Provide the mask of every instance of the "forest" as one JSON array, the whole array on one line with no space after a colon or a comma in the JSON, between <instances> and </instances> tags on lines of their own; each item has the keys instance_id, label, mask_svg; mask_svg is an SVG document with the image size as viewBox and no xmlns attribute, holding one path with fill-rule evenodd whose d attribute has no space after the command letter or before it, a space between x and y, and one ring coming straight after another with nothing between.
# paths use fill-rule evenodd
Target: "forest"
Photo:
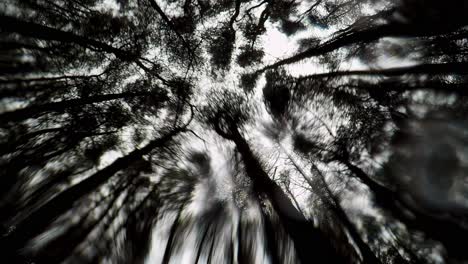
<instances>
[{"instance_id":1,"label":"forest","mask_svg":"<svg viewBox=\"0 0 468 264\"><path fill-rule=\"evenodd\" d=\"M7 264L101 263L170 264L330 263L399 264L468 264L468 0L49 0L1 0L0 5L0 262Z\"/></svg>"}]
</instances>

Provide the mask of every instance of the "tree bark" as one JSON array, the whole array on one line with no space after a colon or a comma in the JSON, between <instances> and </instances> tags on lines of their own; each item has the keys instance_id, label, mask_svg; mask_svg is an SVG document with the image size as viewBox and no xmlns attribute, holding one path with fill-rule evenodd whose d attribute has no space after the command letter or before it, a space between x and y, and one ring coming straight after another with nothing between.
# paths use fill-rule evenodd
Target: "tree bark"
<instances>
[{"instance_id":1,"label":"tree bark","mask_svg":"<svg viewBox=\"0 0 468 264\"><path fill-rule=\"evenodd\" d=\"M318 195L321 200L330 207L332 211L348 232L352 239L358 247L363 259L363 263L376 264L380 264L381 262L374 253L371 249L362 238L361 235L355 226L350 220L340 203L329 188L327 184L323 175L319 172L319 182L322 188L326 191L326 194L321 193L321 191L318 191ZM289 153L287 153L283 146L278 142L281 148L285 153L296 169L303 177L310 186L311 188L316 189L313 183L306 174L294 160ZM314 163L311 165L315 167Z\"/></svg>"},{"instance_id":2,"label":"tree bark","mask_svg":"<svg viewBox=\"0 0 468 264\"><path fill-rule=\"evenodd\" d=\"M135 56L126 51L121 50L110 45L69 32L67 32L31 22L24 21L10 16L0 15L0 29L5 32L14 32L26 36L44 40L55 41L59 41L65 43L74 43L87 48L91 47L97 49L113 54L120 59L126 61L132 61L136 59Z\"/></svg>"},{"instance_id":3,"label":"tree bark","mask_svg":"<svg viewBox=\"0 0 468 264\"><path fill-rule=\"evenodd\" d=\"M90 223L86 223L89 214L92 214L95 208L92 208L90 212L81 219L77 225L70 227L65 234L47 244L45 248L33 259L39 263L61 263L71 256L77 247L88 237L90 233L102 223L107 217L107 221L111 222L115 220L116 215L113 211L110 215L109 213L116 204L118 198L122 196L122 193L132 184L132 180L124 183L115 190L112 191L111 197L101 214L97 219L90 221ZM133 194L135 187L132 187L124 196L122 203L124 205ZM68 245L66 247L60 246L64 244Z\"/></svg>"},{"instance_id":4,"label":"tree bark","mask_svg":"<svg viewBox=\"0 0 468 264\"><path fill-rule=\"evenodd\" d=\"M39 234L57 218L73 206L76 201L93 191L111 178L116 173L121 170L126 168L146 154L150 153L153 149L164 146L173 139L176 135L185 130L185 126L173 130L159 138L152 141L142 148L134 150L129 154L123 157L119 158L107 167L99 171L80 182L63 191L35 210L24 220L17 224L13 231L3 236L0 242L1 247L11 254L12 259L18 259L18 251L32 238Z\"/></svg>"},{"instance_id":5,"label":"tree bark","mask_svg":"<svg viewBox=\"0 0 468 264\"><path fill-rule=\"evenodd\" d=\"M258 194L266 196L271 203L284 227L285 230L292 240L296 249L297 255L301 263L312 263L317 260L326 260L327 263L346 263L341 257L336 255L335 251L330 244L330 241L309 221L294 206L287 196L282 190L267 174L263 169L259 161L253 153L248 144L236 128L232 128L229 137L235 144L242 158L247 175L252 181L254 191Z\"/></svg>"},{"instance_id":6,"label":"tree bark","mask_svg":"<svg viewBox=\"0 0 468 264\"><path fill-rule=\"evenodd\" d=\"M371 25L376 22L372 20L389 17L393 14L394 10L383 11L379 14L362 19L345 29L339 32L339 34L327 41L319 45L306 50L290 57L267 66L257 71L257 73L262 73L267 70L275 68L300 61L304 59L323 55L349 45L358 43L362 44L369 43L384 37L407 37L430 36L452 31L458 28L442 28L431 30L427 30L428 25L412 24L403 24L395 22L388 22L383 25Z\"/></svg>"},{"instance_id":7,"label":"tree bark","mask_svg":"<svg viewBox=\"0 0 468 264\"><path fill-rule=\"evenodd\" d=\"M0 114L0 123L14 122L18 122L41 114L47 112L61 112L68 108L82 106L90 104L114 100L118 99L138 97L139 96L151 96L152 94L148 92L138 92L134 93L130 92L125 93L109 94L100 95L96 95L88 97L75 99L65 100L57 102L48 103L40 105L35 105L20 109Z\"/></svg>"},{"instance_id":8,"label":"tree bark","mask_svg":"<svg viewBox=\"0 0 468 264\"><path fill-rule=\"evenodd\" d=\"M465 245L458 243L468 236L468 230L449 220L439 219L433 216L430 216L423 213L410 207L401 200L399 195L394 191L376 182L367 175L362 169L348 161L342 160L341 162L358 178L367 186L368 186L375 198L375 202L381 207L387 210L391 215L391 216L404 222L411 228L422 231L432 238L441 242L446 248L450 257L464 259L468 256ZM403 206L410 210L413 216L409 217L402 212Z\"/></svg>"},{"instance_id":9,"label":"tree bark","mask_svg":"<svg viewBox=\"0 0 468 264\"><path fill-rule=\"evenodd\" d=\"M468 74L468 62L454 62L450 63L424 64L410 66L389 68L385 69L373 70L372 69L368 70L344 71L339 71L324 73L315 74L301 77L296 79L298 81L303 81L311 79L328 78L340 77L345 76L382 76L389 77L407 75L430 74L430 75L453 74Z\"/></svg>"}]
</instances>

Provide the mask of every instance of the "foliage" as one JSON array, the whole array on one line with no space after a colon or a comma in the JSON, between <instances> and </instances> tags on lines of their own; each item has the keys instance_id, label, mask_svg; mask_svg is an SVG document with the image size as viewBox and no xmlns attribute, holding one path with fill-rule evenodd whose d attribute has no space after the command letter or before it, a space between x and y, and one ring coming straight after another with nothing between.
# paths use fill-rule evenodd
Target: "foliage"
<instances>
[{"instance_id":1,"label":"foliage","mask_svg":"<svg viewBox=\"0 0 468 264\"><path fill-rule=\"evenodd\" d=\"M311 263L325 258L330 263L465 263L468 259L465 243L468 236L467 153L468 71L467 1L377 0L252 1L167 0L107 1L85 0L8 0L0 5L0 243L2 258L14 263L116 263L177 262L190 256L195 263ZM295 48L277 59L267 42L279 33Z\"/></svg>"}]
</instances>

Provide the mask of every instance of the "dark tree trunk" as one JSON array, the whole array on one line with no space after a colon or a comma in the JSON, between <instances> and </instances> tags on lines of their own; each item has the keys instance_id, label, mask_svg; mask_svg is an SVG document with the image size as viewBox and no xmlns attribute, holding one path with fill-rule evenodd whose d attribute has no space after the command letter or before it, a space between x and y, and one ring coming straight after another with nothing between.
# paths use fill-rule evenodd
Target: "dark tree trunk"
<instances>
[{"instance_id":1,"label":"dark tree trunk","mask_svg":"<svg viewBox=\"0 0 468 264\"><path fill-rule=\"evenodd\" d=\"M263 222L264 230L263 228L265 244L266 249L269 254L271 264L281 264L282 255L280 253L281 251L279 247L280 245L277 243L278 239L282 239L278 235L279 230L275 229L275 226L271 219L263 209L261 213L262 214Z\"/></svg>"},{"instance_id":2,"label":"dark tree trunk","mask_svg":"<svg viewBox=\"0 0 468 264\"><path fill-rule=\"evenodd\" d=\"M59 41L65 43L73 43L83 47L96 49L113 54L120 59L126 61L132 61L136 59L134 55L114 47L108 44L104 43L68 32L63 31L46 26L21 20L10 16L0 15L0 29L5 32L17 33L26 36L49 41Z\"/></svg>"},{"instance_id":3,"label":"dark tree trunk","mask_svg":"<svg viewBox=\"0 0 468 264\"><path fill-rule=\"evenodd\" d=\"M4 113L0 114L0 123L5 123L14 121L17 122L22 121L29 118L34 117L46 112L61 112L68 108L76 107L96 103L120 99L137 97L142 96L150 96L153 94L147 92L134 93L128 92L126 93L110 94L90 96L90 97L74 99L67 100L39 105L35 105L28 107Z\"/></svg>"},{"instance_id":4,"label":"dark tree trunk","mask_svg":"<svg viewBox=\"0 0 468 264\"><path fill-rule=\"evenodd\" d=\"M90 176L84 180L63 191L35 210L24 220L17 224L13 231L3 236L0 241L0 246L12 255L12 259L18 259L19 250L32 238L40 233L58 217L68 210L73 207L74 203L86 195L90 193L107 181L117 172L128 167L133 163L156 148L164 146L169 142L179 133L185 128L177 128L163 136L150 142L144 147L133 151L129 154L116 160L112 164Z\"/></svg>"},{"instance_id":5,"label":"dark tree trunk","mask_svg":"<svg viewBox=\"0 0 468 264\"><path fill-rule=\"evenodd\" d=\"M169 236L166 245L162 261L161 263L164 264L169 264L169 263L171 259L174 248L176 248L177 240L177 234L179 227L181 224L181 214L182 216L184 206L183 205L178 208L176 217L173 223L169 232Z\"/></svg>"},{"instance_id":6,"label":"dark tree trunk","mask_svg":"<svg viewBox=\"0 0 468 264\"><path fill-rule=\"evenodd\" d=\"M267 70L275 68L300 61L304 59L323 55L349 45L354 44L364 44L372 42L384 37L407 37L430 36L452 31L457 29L457 27L441 28L437 28L426 25L414 24L402 24L394 22L388 22L383 25L372 25L375 23L374 18L390 18L394 11L395 10L389 10L368 18L364 18L347 28L339 32L339 34L327 41L319 45L306 50L290 57L267 66L259 70L258 73L261 73ZM366 20L366 22L361 23Z\"/></svg>"},{"instance_id":7,"label":"dark tree trunk","mask_svg":"<svg viewBox=\"0 0 468 264\"><path fill-rule=\"evenodd\" d=\"M121 195L133 182L126 182L120 186L115 190L113 190L111 200L107 202L107 205L98 218L90 223L86 223L88 215L83 216L82 220L75 226L71 227L65 234L54 240L43 249L38 256L34 258L35 262L47 264L48 263L61 263L73 254L74 250L78 247L95 228L105 220L106 216L111 219L106 220L111 222L115 219L115 215L109 217L109 213L115 205L118 199ZM125 196L122 203L123 205L133 195L134 187L133 190L129 191ZM88 214L92 214L93 208ZM62 245L68 245L65 247Z\"/></svg>"},{"instance_id":8,"label":"dark tree trunk","mask_svg":"<svg viewBox=\"0 0 468 264\"><path fill-rule=\"evenodd\" d=\"M335 251L330 244L330 241L309 221L294 206L287 196L282 190L267 174L263 169L259 161L253 153L248 144L236 128L233 128L229 137L235 144L242 158L247 175L253 181L253 188L256 193L261 195L265 195L275 210L286 232L292 240L296 249L299 260L303 263L312 263L319 259L328 263L346 263L343 259L337 255Z\"/></svg>"},{"instance_id":9,"label":"dark tree trunk","mask_svg":"<svg viewBox=\"0 0 468 264\"><path fill-rule=\"evenodd\" d=\"M410 208L413 216L409 217L402 212L402 207L409 206L402 201L401 202L400 196L394 191L376 182L367 175L362 169L348 161L342 160L341 162L358 178L371 190L374 196L376 204L385 209L391 214L391 216L402 221L412 228L423 231L425 233L430 237L442 242L447 249L449 256L458 259L466 259L468 256L465 245L458 243L468 236L468 231L457 223L450 222L450 220L439 219L435 217L426 215L414 208Z\"/></svg>"},{"instance_id":10,"label":"dark tree trunk","mask_svg":"<svg viewBox=\"0 0 468 264\"><path fill-rule=\"evenodd\" d=\"M326 182L324 177L316 167L313 163L312 165L319 174L319 182L321 189L325 190L326 194L321 191L316 191L320 197L321 200L330 208L332 212L343 225L348 232L352 239L356 244L363 258L363 263L376 264L380 264L381 262L376 256L366 242L362 239L361 235L355 226L350 220L340 203L329 188ZM304 178L307 181L311 188L315 189L314 185L305 173L294 160L280 144L281 147L288 157L288 158L296 169Z\"/></svg>"},{"instance_id":11,"label":"dark tree trunk","mask_svg":"<svg viewBox=\"0 0 468 264\"><path fill-rule=\"evenodd\" d=\"M468 74L468 62L453 62L451 63L423 64L413 66L399 67L375 70L367 70L345 71L339 71L324 73L310 75L298 78L297 80L300 81L311 79L342 77L343 76L382 76L389 77L407 75L414 75L423 74L432 75L455 74Z\"/></svg>"}]
</instances>

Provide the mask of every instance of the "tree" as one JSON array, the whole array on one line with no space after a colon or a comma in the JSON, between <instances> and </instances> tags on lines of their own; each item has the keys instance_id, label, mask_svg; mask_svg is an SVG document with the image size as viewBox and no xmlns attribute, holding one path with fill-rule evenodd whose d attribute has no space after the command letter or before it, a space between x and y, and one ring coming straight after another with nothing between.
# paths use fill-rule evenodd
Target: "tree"
<instances>
[{"instance_id":1,"label":"tree","mask_svg":"<svg viewBox=\"0 0 468 264\"><path fill-rule=\"evenodd\" d=\"M468 232L466 183L467 111L466 29L468 5L463 1L312 0L308 1L272 0L180 0L97 1L93 0L9 0L0 5L0 238L1 256L12 263L131 263L191 261L195 263L313 263L323 259L328 263L441 263L463 263L468 257L464 246ZM271 46L273 36L281 36L292 48L278 58Z\"/></svg>"}]
</instances>

